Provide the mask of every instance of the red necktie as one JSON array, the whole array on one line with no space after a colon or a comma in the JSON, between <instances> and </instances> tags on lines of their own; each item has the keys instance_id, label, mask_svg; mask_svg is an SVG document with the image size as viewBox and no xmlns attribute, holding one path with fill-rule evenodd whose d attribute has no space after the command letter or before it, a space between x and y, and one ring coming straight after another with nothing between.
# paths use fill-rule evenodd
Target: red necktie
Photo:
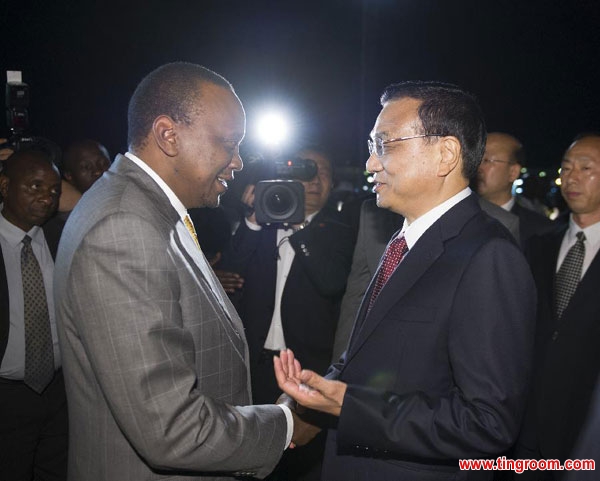
<instances>
[{"instance_id":1,"label":"red necktie","mask_svg":"<svg viewBox=\"0 0 600 481\"><path fill-rule=\"evenodd\" d=\"M382 262L378 271L374 288L372 292L369 304L369 310L371 309L380 292L403 258L408 251L408 247L404 236L402 235L393 239L387 247L385 253L384 253Z\"/></svg>"}]
</instances>

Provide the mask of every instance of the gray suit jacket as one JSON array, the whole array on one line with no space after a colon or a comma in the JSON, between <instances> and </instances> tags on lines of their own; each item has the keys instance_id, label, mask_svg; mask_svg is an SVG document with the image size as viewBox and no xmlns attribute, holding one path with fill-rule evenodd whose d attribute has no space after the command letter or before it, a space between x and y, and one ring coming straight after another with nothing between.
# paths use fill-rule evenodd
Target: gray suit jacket
<instances>
[{"instance_id":1,"label":"gray suit jacket","mask_svg":"<svg viewBox=\"0 0 600 481\"><path fill-rule=\"evenodd\" d=\"M346 290L342 302L334 343L332 362L336 363L345 350L349 339L357 312L367 288L377 269L382 255L392 235L402 227L403 217L391 211L377 207L374 199L369 199L364 202L361 208L359 229L352 262L351 272L348 278ZM489 215L497 220L507 228L515 239L519 240L519 218L515 215L494 204L478 197L480 207Z\"/></svg>"},{"instance_id":2,"label":"gray suit jacket","mask_svg":"<svg viewBox=\"0 0 600 481\"><path fill-rule=\"evenodd\" d=\"M287 427L284 412L277 406L251 406L247 348L241 321L165 194L149 176L128 159L119 155L108 172L87 192L67 220L55 266L55 298L69 408L70 428L69 475L70 481L184 479L220 479L226 476L254 474L262 478L272 470L283 451Z\"/></svg>"}]
</instances>

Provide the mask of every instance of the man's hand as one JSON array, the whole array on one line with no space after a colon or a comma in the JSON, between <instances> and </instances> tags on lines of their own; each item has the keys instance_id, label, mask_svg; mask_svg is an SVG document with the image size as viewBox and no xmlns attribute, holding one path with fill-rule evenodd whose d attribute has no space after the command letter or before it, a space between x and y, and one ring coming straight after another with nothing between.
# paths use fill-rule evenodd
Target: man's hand
<instances>
[{"instance_id":1,"label":"man's hand","mask_svg":"<svg viewBox=\"0 0 600 481\"><path fill-rule=\"evenodd\" d=\"M214 271L222 286L226 293L234 293L236 289L242 288L244 283L244 279L238 274L234 272L227 271L216 269Z\"/></svg>"},{"instance_id":2,"label":"man's hand","mask_svg":"<svg viewBox=\"0 0 600 481\"><path fill-rule=\"evenodd\" d=\"M289 447L290 449L307 444L322 430L322 428L312 423L309 419L311 417L309 412L303 407L299 405L291 398L286 394L282 394L277 401L276 404L284 404L290 409L293 417L293 428L292 441Z\"/></svg>"},{"instance_id":3,"label":"man's hand","mask_svg":"<svg viewBox=\"0 0 600 481\"><path fill-rule=\"evenodd\" d=\"M309 370L303 370L299 362L294 356L293 352L289 349L280 351L280 357L274 356L274 365L275 373L279 387L287 394L303 406L312 409L337 416L340 414L347 386L344 382L328 380Z\"/></svg>"},{"instance_id":4,"label":"man's hand","mask_svg":"<svg viewBox=\"0 0 600 481\"><path fill-rule=\"evenodd\" d=\"M246 219L250 222L254 224L258 225L256 218L254 207L255 195L255 184L248 184L244 190L243 195L242 193L241 199L242 203L247 207L247 212Z\"/></svg>"}]
</instances>

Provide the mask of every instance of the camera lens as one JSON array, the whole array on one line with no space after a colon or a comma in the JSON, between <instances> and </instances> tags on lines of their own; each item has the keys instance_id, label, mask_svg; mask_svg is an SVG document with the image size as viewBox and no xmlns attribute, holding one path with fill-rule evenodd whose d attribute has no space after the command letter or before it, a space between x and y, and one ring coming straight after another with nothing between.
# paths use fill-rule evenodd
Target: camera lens
<instances>
[{"instance_id":1,"label":"camera lens","mask_svg":"<svg viewBox=\"0 0 600 481\"><path fill-rule=\"evenodd\" d=\"M265 191L263 199L264 210L274 219L285 219L298 207L298 199L293 194L287 186L279 185L272 185Z\"/></svg>"}]
</instances>

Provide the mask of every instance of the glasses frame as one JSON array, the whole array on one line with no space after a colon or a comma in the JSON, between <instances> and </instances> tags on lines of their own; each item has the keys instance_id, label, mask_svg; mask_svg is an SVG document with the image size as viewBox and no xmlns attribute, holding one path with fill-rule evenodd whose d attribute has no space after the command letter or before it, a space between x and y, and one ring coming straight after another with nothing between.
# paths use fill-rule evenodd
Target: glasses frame
<instances>
[{"instance_id":1,"label":"glasses frame","mask_svg":"<svg viewBox=\"0 0 600 481\"><path fill-rule=\"evenodd\" d=\"M377 157L382 157L384 154L384 146L390 143L402 141L419 138L432 137L443 137L447 135L441 134L420 134L418 135L408 136L404 137L400 137L384 140L379 137L375 137L374 139L368 139L368 147L369 153L371 156L374 152Z\"/></svg>"},{"instance_id":2,"label":"glasses frame","mask_svg":"<svg viewBox=\"0 0 600 481\"><path fill-rule=\"evenodd\" d=\"M506 164L513 165L517 163L518 162L498 159L485 159L485 158L481 160L481 164L487 164L491 165L498 164Z\"/></svg>"}]
</instances>

